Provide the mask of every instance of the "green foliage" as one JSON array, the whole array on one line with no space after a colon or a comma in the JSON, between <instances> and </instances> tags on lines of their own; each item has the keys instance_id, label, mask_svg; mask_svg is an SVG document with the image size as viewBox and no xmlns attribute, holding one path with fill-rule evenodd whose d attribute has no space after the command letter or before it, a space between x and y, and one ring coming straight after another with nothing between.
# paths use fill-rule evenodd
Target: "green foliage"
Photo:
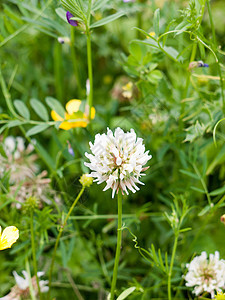
<instances>
[{"instance_id":1,"label":"green foliage","mask_svg":"<svg viewBox=\"0 0 225 300\"><path fill-rule=\"evenodd\" d=\"M30 268L31 276L35 275L31 238L31 220L33 225L38 271L45 270L47 279L57 236L69 210L81 187L79 180L82 173L87 173L85 152L89 152L89 142L93 142L95 135L117 127L127 130L133 128L153 157L139 192L123 197L123 237L116 295L116 300L129 299L133 300L168 299L168 285L173 299L193 299L192 287L186 287L183 277L186 271L186 264L203 251L213 253L218 250L221 258L225 258L224 241L224 227L219 218L224 214L225 188L225 147L224 116L225 110L224 87L224 30L220 13L224 11L224 1L192 0L188 1L137 1L125 2L118 0L64 0L60 2L55 0L3 0L0 5L0 47L1 51L0 70L0 224L3 228L14 224L20 231L20 238L12 248L2 251L0 257L0 297L5 296L15 284L11 271L16 270L20 275L22 270ZM117 204L111 197L111 191L102 192L104 185L93 184L84 193L65 226L56 254L52 277L52 299L107 299L110 289L116 242ZM85 91L86 81L89 76L86 45L88 34L91 42L93 74L93 105L96 111L95 118L89 122L85 128L78 127L67 130L60 129L61 121L52 121L51 110L55 111L60 117L65 118L65 105L71 99L80 99L82 103L78 110L72 114L73 122L88 114L87 102L89 91ZM6 137L24 137L25 150L9 154L5 146ZM79 25L73 28L67 23L66 10L73 14ZM36 199L32 218L27 205L33 205L29 199ZM210 67L198 67L199 61ZM210 295L205 293L201 299L209 299ZM43 293L43 300L49 298ZM29 174L24 177L24 170Z\"/></svg>"}]
</instances>

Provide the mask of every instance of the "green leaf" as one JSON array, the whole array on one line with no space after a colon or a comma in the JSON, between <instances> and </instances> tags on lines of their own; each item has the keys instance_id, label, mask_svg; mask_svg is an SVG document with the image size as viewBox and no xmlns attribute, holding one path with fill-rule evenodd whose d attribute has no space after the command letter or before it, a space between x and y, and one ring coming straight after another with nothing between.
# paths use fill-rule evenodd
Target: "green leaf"
<instances>
[{"instance_id":1,"label":"green leaf","mask_svg":"<svg viewBox=\"0 0 225 300\"><path fill-rule=\"evenodd\" d=\"M212 162L209 166L207 170L206 175L207 175L211 174L214 169L218 164L222 164L225 160L225 144L224 144L221 149Z\"/></svg>"},{"instance_id":2,"label":"green leaf","mask_svg":"<svg viewBox=\"0 0 225 300\"><path fill-rule=\"evenodd\" d=\"M132 293L136 290L136 287L131 287L127 289L121 293L117 299L118 300L122 300L126 298Z\"/></svg>"},{"instance_id":3,"label":"green leaf","mask_svg":"<svg viewBox=\"0 0 225 300\"><path fill-rule=\"evenodd\" d=\"M45 107L39 100L32 98L30 101L31 106L36 113L41 119L45 121L49 121L49 118L47 110Z\"/></svg>"},{"instance_id":4,"label":"green leaf","mask_svg":"<svg viewBox=\"0 0 225 300\"><path fill-rule=\"evenodd\" d=\"M202 189L192 186L191 185L191 189L200 193L205 194L205 191Z\"/></svg>"},{"instance_id":5,"label":"green leaf","mask_svg":"<svg viewBox=\"0 0 225 300\"><path fill-rule=\"evenodd\" d=\"M225 184L224 186L211 192L210 193L211 196L215 196L220 195L224 193L225 193Z\"/></svg>"},{"instance_id":6,"label":"green leaf","mask_svg":"<svg viewBox=\"0 0 225 300\"><path fill-rule=\"evenodd\" d=\"M41 125L37 125L33 127L29 130L27 131L26 136L29 136L27 137L34 135L43 131L47 129L50 125L46 124L39 124Z\"/></svg>"},{"instance_id":7,"label":"green leaf","mask_svg":"<svg viewBox=\"0 0 225 300\"><path fill-rule=\"evenodd\" d=\"M135 43L133 43L131 42L129 46L129 51L132 55L133 56L134 56L137 61L141 61L143 54L144 54L143 51L142 47L146 47L141 44Z\"/></svg>"},{"instance_id":8,"label":"green leaf","mask_svg":"<svg viewBox=\"0 0 225 300\"><path fill-rule=\"evenodd\" d=\"M125 12L121 11L122 12L118 12L112 15L106 17L94 23L89 27L91 28L96 28L102 26L115 20L119 18L124 15L125 15Z\"/></svg>"},{"instance_id":9,"label":"green leaf","mask_svg":"<svg viewBox=\"0 0 225 300\"><path fill-rule=\"evenodd\" d=\"M198 216L202 216L208 212L211 208L211 207L212 206L208 205L202 209L198 215Z\"/></svg>"},{"instance_id":10,"label":"green leaf","mask_svg":"<svg viewBox=\"0 0 225 300\"><path fill-rule=\"evenodd\" d=\"M25 122L21 122L20 120L14 120L9 122L7 127L10 128L18 126L24 123Z\"/></svg>"},{"instance_id":11,"label":"green leaf","mask_svg":"<svg viewBox=\"0 0 225 300\"><path fill-rule=\"evenodd\" d=\"M92 10L93 12L103 7L107 4L108 1L109 3L109 0L96 0L92 5Z\"/></svg>"},{"instance_id":12,"label":"green leaf","mask_svg":"<svg viewBox=\"0 0 225 300\"><path fill-rule=\"evenodd\" d=\"M66 11L62 8L58 7L60 8L56 8L55 11L58 16L67 23L68 23L67 20L66 15Z\"/></svg>"},{"instance_id":13,"label":"green leaf","mask_svg":"<svg viewBox=\"0 0 225 300\"><path fill-rule=\"evenodd\" d=\"M160 14L160 10L161 9L157 8L154 13L153 25L155 33L156 33L156 36L160 35L159 34L159 26Z\"/></svg>"},{"instance_id":14,"label":"green leaf","mask_svg":"<svg viewBox=\"0 0 225 300\"><path fill-rule=\"evenodd\" d=\"M25 118L25 119L29 120L30 118L30 113L23 101L19 100L15 100L14 103L14 105L19 114Z\"/></svg>"},{"instance_id":15,"label":"green leaf","mask_svg":"<svg viewBox=\"0 0 225 300\"><path fill-rule=\"evenodd\" d=\"M53 110L60 116L63 118L65 117L65 111L63 107L59 101L52 97L46 97L45 102L46 100L47 105Z\"/></svg>"},{"instance_id":16,"label":"green leaf","mask_svg":"<svg viewBox=\"0 0 225 300\"><path fill-rule=\"evenodd\" d=\"M195 174L191 172L181 169L179 171L184 174L195 179L199 179L199 177Z\"/></svg>"},{"instance_id":17,"label":"green leaf","mask_svg":"<svg viewBox=\"0 0 225 300\"><path fill-rule=\"evenodd\" d=\"M186 232L192 230L192 229L193 228L190 227L186 228L179 230L180 233Z\"/></svg>"}]
</instances>

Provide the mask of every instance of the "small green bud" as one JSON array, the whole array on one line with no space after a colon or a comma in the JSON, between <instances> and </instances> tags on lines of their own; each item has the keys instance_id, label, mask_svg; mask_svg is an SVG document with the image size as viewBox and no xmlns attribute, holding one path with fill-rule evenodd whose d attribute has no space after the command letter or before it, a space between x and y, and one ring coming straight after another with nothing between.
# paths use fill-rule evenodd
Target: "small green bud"
<instances>
[{"instance_id":1,"label":"small green bud","mask_svg":"<svg viewBox=\"0 0 225 300\"><path fill-rule=\"evenodd\" d=\"M83 187L89 187L91 186L93 182L93 178L86 175L89 175L87 174L83 174L80 178L79 182L81 183Z\"/></svg>"},{"instance_id":2,"label":"small green bud","mask_svg":"<svg viewBox=\"0 0 225 300\"><path fill-rule=\"evenodd\" d=\"M28 198L27 198L24 204L23 208L25 212L31 211L35 210L34 209L39 207L39 200L35 197L30 197Z\"/></svg>"}]
</instances>

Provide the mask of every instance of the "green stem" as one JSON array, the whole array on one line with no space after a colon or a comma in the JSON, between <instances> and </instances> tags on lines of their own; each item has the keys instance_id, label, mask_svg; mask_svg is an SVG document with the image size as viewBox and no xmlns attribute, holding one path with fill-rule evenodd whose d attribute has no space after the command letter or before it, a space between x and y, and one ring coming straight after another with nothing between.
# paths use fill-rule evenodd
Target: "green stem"
<instances>
[{"instance_id":1,"label":"green stem","mask_svg":"<svg viewBox=\"0 0 225 300\"><path fill-rule=\"evenodd\" d=\"M61 102L63 101L63 93L64 89L63 85L63 81L64 75L63 77L62 54L62 48L61 44L57 41L55 41L53 56L54 54L54 73L55 87L56 95L57 99Z\"/></svg>"},{"instance_id":2,"label":"green stem","mask_svg":"<svg viewBox=\"0 0 225 300\"><path fill-rule=\"evenodd\" d=\"M71 207L70 208L69 212L68 212L64 222L61 226L57 237L54 249L51 263L50 267L49 278L49 286L48 299L50 299L51 286L52 280L52 274L55 260L57 248L64 229L71 214L73 210L73 209L79 200L82 195L84 191L85 187L82 187L82 188L78 195L74 201Z\"/></svg>"},{"instance_id":3,"label":"green stem","mask_svg":"<svg viewBox=\"0 0 225 300\"><path fill-rule=\"evenodd\" d=\"M178 238L179 234L178 235L179 230L176 234L175 232L175 238L173 248L172 255L171 259L169 272L168 277L168 300L169 300L173 299L171 297L171 280L173 268L174 261L177 247Z\"/></svg>"},{"instance_id":4,"label":"green stem","mask_svg":"<svg viewBox=\"0 0 225 300\"><path fill-rule=\"evenodd\" d=\"M207 199L210 206L212 203L212 201L210 195L208 191L207 186L202 176L201 175L201 174L195 164L193 164L193 167L195 171L201 182L203 188L207 197Z\"/></svg>"},{"instance_id":5,"label":"green stem","mask_svg":"<svg viewBox=\"0 0 225 300\"><path fill-rule=\"evenodd\" d=\"M71 51L71 56L74 72L76 79L77 86L78 92L78 97L81 98L82 96L82 91L81 86L79 73L78 66L78 62L76 53L75 42L75 29L72 25L71 28L71 43L70 47Z\"/></svg>"},{"instance_id":6,"label":"green stem","mask_svg":"<svg viewBox=\"0 0 225 300\"><path fill-rule=\"evenodd\" d=\"M91 41L91 37L90 32L88 27L86 32L87 38L87 54L88 72L88 76L90 88L90 90L88 94L88 98L89 112L89 118L91 118L91 108L93 105L93 79L92 62L92 58Z\"/></svg>"},{"instance_id":7,"label":"green stem","mask_svg":"<svg viewBox=\"0 0 225 300\"><path fill-rule=\"evenodd\" d=\"M38 293L41 300L42 298L42 296L39 283L39 279L37 273L37 266L36 251L34 235L33 218L33 209L30 214L30 222L31 238L32 253L33 259L34 275L35 275L38 289Z\"/></svg>"},{"instance_id":8,"label":"green stem","mask_svg":"<svg viewBox=\"0 0 225 300\"><path fill-rule=\"evenodd\" d=\"M31 300L36 300L36 299L33 287L31 278L30 269L28 258L27 256L25 259L25 261L26 271L28 275L29 281L29 290L31 298Z\"/></svg>"},{"instance_id":9,"label":"green stem","mask_svg":"<svg viewBox=\"0 0 225 300\"><path fill-rule=\"evenodd\" d=\"M122 229L121 231L122 223L122 195L120 191L118 194L118 222L117 237L117 241L116 254L114 266L113 273L113 277L111 287L110 300L114 300L114 296L115 292L117 278L118 268L120 255L122 239Z\"/></svg>"},{"instance_id":10,"label":"green stem","mask_svg":"<svg viewBox=\"0 0 225 300\"><path fill-rule=\"evenodd\" d=\"M213 39L213 42L216 47L217 44L215 30L215 28L212 15L211 6L209 2L209 0L206 0L207 4L208 12L211 26Z\"/></svg>"},{"instance_id":11,"label":"green stem","mask_svg":"<svg viewBox=\"0 0 225 300\"><path fill-rule=\"evenodd\" d=\"M216 37L215 28L212 15L211 6L209 2L209 0L206 0L207 4L208 11L210 22L212 32L213 40L214 47L217 49L217 42ZM217 55L217 67L220 79L221 93L223 104L223 111L225 114L225 100L223 88L223 80L220 65L219 58Z\"/></svg>"}]
</instances>

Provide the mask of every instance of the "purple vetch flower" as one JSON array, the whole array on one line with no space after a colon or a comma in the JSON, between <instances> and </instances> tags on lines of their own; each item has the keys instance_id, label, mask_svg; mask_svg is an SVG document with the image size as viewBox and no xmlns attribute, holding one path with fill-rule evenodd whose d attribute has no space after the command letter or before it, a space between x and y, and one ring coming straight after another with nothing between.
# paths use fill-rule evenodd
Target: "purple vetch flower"
<instances>
[{"instance_id":1,"label":"purple vetch flower","mask_svg":"<svg viewBox=\"0 0 225 300\"><path fill-rule=\"evenodd\" d=\"M75 20L71 20L72 17L73 19L74 15L73 14L68 11L67 10L66 16L68 23L72 26L78 26L78 22Z\"/></svg>"},{"instance_id":2,"label":"purple vetch flower","mask_svg":"<svg viewBox=\"0 0 225 300\"><path fill-rule=\"evenodd\" d=\"M188 69L191 70L195 68L204 67L209 67L209 64L207 64L202 61L192 61L194 62L190 62Z\"/></svg>"},{"instance_id":3,"label":"purple vetch flower","mask_svg":"<svg viewBox=\"0 0 225 300\"><path fill-rule=\"evenodd\" d=\"M68 151L70 155L75 156L73 149L69 141L67 141L68 145Z\"/></svg>"},{"instance_id":4,"label":"purple vetch flower","mask_svg":"<svg viewBox=\"0 0 225 300\"><path fill-rule=\"evenodd\" d=\"M136 0L123 0L124 3L133 2Z\"/></svg>"}]
</instances>

